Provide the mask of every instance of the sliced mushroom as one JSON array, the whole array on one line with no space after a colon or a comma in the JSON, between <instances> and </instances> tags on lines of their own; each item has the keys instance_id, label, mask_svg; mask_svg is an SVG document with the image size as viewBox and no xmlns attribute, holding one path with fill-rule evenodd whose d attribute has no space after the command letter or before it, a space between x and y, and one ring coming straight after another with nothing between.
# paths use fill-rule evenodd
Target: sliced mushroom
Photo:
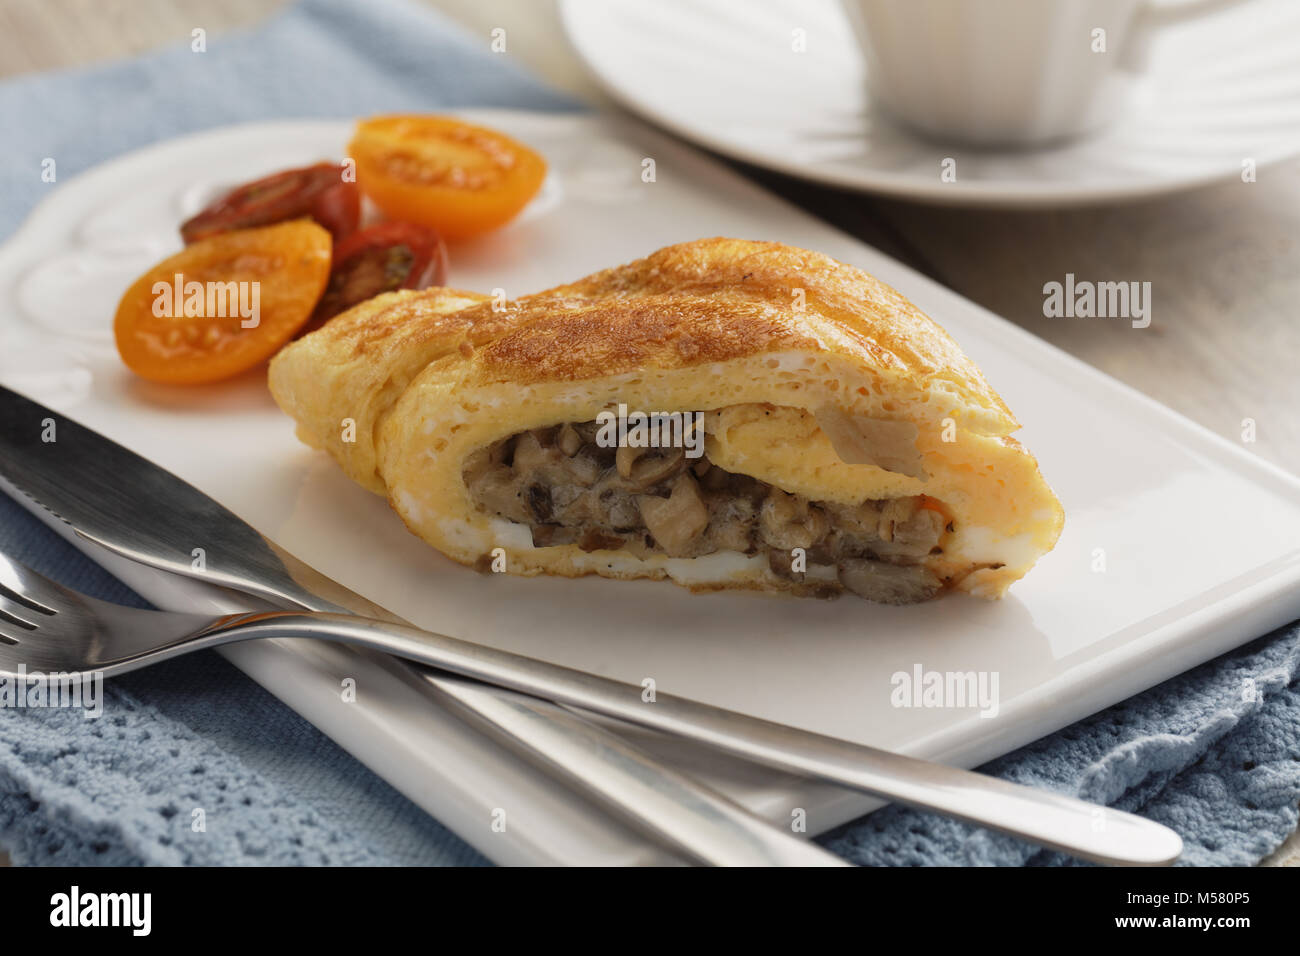
<instances>
[{"instance_id":1,"label":"sliced mushroom","mask_svg":"<svg viewBox=\"0 0 1300 956\"><path fill-rule=\"evenodd\" d=\"M572 423L570 426L579 436L583 444L596 444L602 425L595 421L582 423Z\"/></svg>"},{"instance_id":2,"label":"sliced mushroom","mask_svg":"<svg viewBox=\"0 0 1300 956\"><path fill-rule=\"evenodd\" d=\"M708 534L714 549L744 553L750 553L754 549L753 532L755 521L755 510L748 500L732 498L724 493L710 492L707 497L709 516Z\"/></svg>"},{"instance_id":3,"label":"sliced mushroom","mask_svg":"<svg viewBox=\"0 0 1300 956\"><path fill-rule=\"evenodd\" d=\"M528 486L524 494L524 501L533 520L540 522L549 522L553 512L553 505L550 486L542 484L533 484Z\"/></svg>"},{"instance_id":4,"label":"sliced mushroom","mask_svg":"<svg viewBox=\"0 0 1300 956\"><path fill-rule=\"evenodd\" d=\"M810 566L815 565L827 566L836 564L835 550L830 543L830 534L825 539L807 550L807 562Z\"/></svg>"},{"instance_id":5,"label":"sliced mushroom","mask_svg":"<svg viewBox=\"0 0 1300 956\"><path fill-rule=\"evenodd\" d=\"M722 468L711 468L704 472L701 478L702 487L709 491L714 491L721 492L727 489L730 479L732 476Z\"/></svg>"},{"instance_id":6,"label":"sliced mushroom","mask_svg":"<svg viewBox=\"0 0 1300 956\"><path fill-rule=\"evenodd\" d=\"M647 449L638 448L627 445L620 445L617 450L615 461L617 471L622 478L630 478L633 466L637 460Z\"/></svg>"},{"instance_id":7,"label":"sliced mushroom","mask_svg":"<svg viewBox=\"0 0 1300 956\"><path fill-rule=\"evenodd\" d=\"M866 559L851 559L840 562L838 572L839 581L847 589L864 598L881 603L901 605L921 602L934 596L942 586L939 578L923 567L897 565Z\"/></svg>"},{"instance_id":8,"label":"sliced mushroom","mask_svg":"<svg viewBox=\"0 0 1300 956\"><path fill-rule=\"evenodd\" d=\"M619 446L616 457L616 468L620 476L628 480L630 486L639 490L648 489L667 480L684 467L686 461L683 448L655 449L633 448L629 446Z\"/></svg>"},{"instance_id":9,"label":"sliced mushroom","mask_svg":"<svg viewBox=\"0 0 1300 956\"><path fill-rule=\"evenodd\" d=\"M571 458L577 454L582 447L584 443L582 438L572 424L566 424L560 429L557 439L557 445L564 454Z\"/></svg>"},{"instance_id":10,"label":"sliced mushroom","mask_svg":"<svg viewBox=\"0 0 1300 956\"><path fill-rule=\"evenodd\" d=\"M567 458L564 462L564 469L573 481L585 488L593 486L600 477L603 467L591 449L584 448L577 453Z\"/></svg>"},{"instance_id":11,"label":"sliced mushroom","mask_svg":"<svg viewBox=\"0 0 1300 956\"><path fill-rule=\"evenodd\" d=\"M868 500L856 505L828 504L825 507L830 518L837 528L848 533L873 539L878 537L880 518L880 502Z\"/></svg>"},{"instance_id":12,"label":"sliced mushroom","mask_svg":"<svg viewBox=\"0 0 1300 956\"><path fill-rule=\"evenodd\" d=\"M489 460L494 464L512 466L514 448L517 442L515 436L511 436L493 444L489 449Z\"/></svg>"},{"instance_id":13,"label":"sliced mushroom","mask_svg":"<svg viewBox=\"0 0 1300 956\"><path fill-rule=\"evenodd\" d=\"M760 507L768 495L771 489L767 484L749 476L740 474L729 474L724 472L727 476L727 480L724 486L734 497L748 501L756 510Z\"/></svg>"},{"instance_id":14,"label":"sliced mushroom","mask_svg":"<svg viewBox=\"0 0 1300 956\"><path fill-rule=\"evenodd\" d=\"M830 441L840 459L848 464L873 464L885 470L925 480L928 476L921 464L922 456L916 445L919 430L914 423L871 418L866 416L850 414L835 406L824 406L814 413L819 427Z\"/></svg>"},{"instance_id":15,"label":"sliced mushroom","mask_svg":"<svg viewBox=\"0 0 1300 956\"><path fill-rule=\"evenodd\" d=\"M517 437L512 466L516 472L523 476L527 476L531 473L542 468L553 460L551 454L542 445L534 432L526 432Z\"/></svg>"},{"instance_id":16,"label":"sliced mushroom","mask_svg":"<svg viewBox=\"0 0 1300 956\"><path fill-rule=\"evenodd\" d=\"M519 486L508 469L496 468L485 471L467 487L475 501L486 511L517 522L527 523L533 520L532 515L526 510Z\"/></svg>"},{"instance_id":17,"label":"sliced mushroom","mask_svg":"<svg viewBox=\"0 0 1300 956\"><path fill-rule=\"evenodd\" d=\"M604 525L616 531L624 531L636 529L642 526L641 516L636 498L625 492L608 488L599 495L599 506L605 516Z\"/></svg>"},{"instance_id":18,"label":"sliced mushroom","mask_svg":"<svg viewBox=\"0 0 1300 956\"><path fill-rule=\"evenodd\" d=\"M556 425L547 427L533 429L529 432L538 442L541 447L548 448L554 445L559 429Z\"/></svg>"},{"instance_id":19,"label":"sliced mushroom","mask_svg":"<svg viewBox=\"0 0 1300 956\"><path fill-rule=\"evenodd\" d=\"M779 577L789 580L802 581L805 577L806 572L793 570L793 557L791 552L775 548L767 549L768 564L771 571Z\"/></svg>"},{"instance_id":20,"label":"sliced mushroom","mask_svg":"<svg viewBox=\"0 0 1300 956\"><path fill-rule=\"evenodd\" d=\"M806 499L788 494L773 487L761 506L759 526L763 539L769 546L787 551L797 547L806 549L821 539L828 531L828 523L824 512L810 504Z\"/></svg>"},{"instance_id":21,"label":"sliced mushroom","mask_svg":"<svg viewBox=\"0 0 1300 956\"><path fill-rule=\"evenodd\" d=\"M572 524L569 515L577 510L574 506L581 501L590 497L590 492L570 482L562 482L557 484L547 485L550 498L550 517L544 520L557 521L562 524Z\"/></svg>"},{"instance_id":22,"label":"sliced mushroom","mask_svg":"<svg viewBox=\"0 0 1300 956\"><path fill-rule=\"evenodd\" d=\"M592 524L600 524L604 519L596 494L588 489L578 489L576 494L572 499L561 504L557 500L554 504L553 516L555 521L569 527L582 527Z\"/></svg>"},{"instance_id":23,"label":"sliced mushroom","mask_svg":"<svg viewBox=\"0 0 1300 956\"><path fill-rule=\"evenodd\" d=\"M644 495L637 498L642 519L656 542L670 555L679 556L688 553L692 543L707 527L710 516L693 477L683 472L674 482L670 496L666 498Z\"/></svg>"},{"instance_id":24,"label":"sliced mushroom","mask_svg":"<svg viewBox=\"0 0 1300 956\"><path fill-rule=\"evenodd\" d=\"M928 554L937 546L943 532L944 518L939 512L917 506L913 501L912 507L895 509L895 517L891 520L890 538L875 549L882 555L899 555L911 557L918 557ZM891 501L882 512L882 522L885 515L890 512ZM897 517L907 512L904 517Z\"/></svg>"}]
</instances>

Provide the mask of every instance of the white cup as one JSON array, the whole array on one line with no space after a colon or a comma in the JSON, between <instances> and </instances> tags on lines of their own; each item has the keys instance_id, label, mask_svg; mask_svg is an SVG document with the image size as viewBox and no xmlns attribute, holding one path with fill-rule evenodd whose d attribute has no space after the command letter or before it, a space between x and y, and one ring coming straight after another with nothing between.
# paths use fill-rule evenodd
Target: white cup
<instances>
[{"instance_id":1,"label":"white cup","mask_svg":"<svg viewBox=\"0 0 1300 956\"><path fill-rule=\"evenodd\" d=\"M1150 33L1161 25L1201 15L1242 0L1185 0L1175 3L1146 0L842 0L866 58L869 89L874 101L895 119L931 137L986 146L1032 146L1075 137L1098 130L1118 114L1132 78L1142 67Z\"/></svg>"}]
</instances>

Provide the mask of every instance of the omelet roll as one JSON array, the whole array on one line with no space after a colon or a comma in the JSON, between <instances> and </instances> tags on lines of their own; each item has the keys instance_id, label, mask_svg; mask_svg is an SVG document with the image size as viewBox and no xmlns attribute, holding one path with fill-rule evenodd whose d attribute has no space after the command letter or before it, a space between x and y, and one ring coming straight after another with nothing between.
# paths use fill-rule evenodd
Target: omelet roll
<instances>
[{"instance_id":1,"label":"omelet roll","mask_svg":"<svg viewBox=\"0 0 1300 956\"><path fill-rule=\"evenodd\" d=\"M446 290L382 297L346 313L281 352L271 365L271 390L309 443L329 451L355 480L384 494L412 532L458 562L515 573L670 579L695 590L745 588L824 596L846 591L885 603L915 603L955 590L997 599L1055 545L1064 514L1032 455L1011 436L1020 427L1005 404L947 333L895 291L860 270L813 252L772 243L717 238L670 246L635 262L503 306ZM343 416L365 424L367 442L344 448L332 439Z\"/></svg>"}]
</instances>

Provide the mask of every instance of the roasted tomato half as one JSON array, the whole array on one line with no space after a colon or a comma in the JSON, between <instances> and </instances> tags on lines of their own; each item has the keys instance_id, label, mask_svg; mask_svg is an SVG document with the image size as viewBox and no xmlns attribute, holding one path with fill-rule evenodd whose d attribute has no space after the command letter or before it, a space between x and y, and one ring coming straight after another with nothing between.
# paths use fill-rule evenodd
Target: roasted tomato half
<instances>
[{"instance_id":1,"label":"roasted tomato half","mask_svg":"<svg viewBox=\"0 0 1300 956\"><path fill-rule=\"evenodd\" d=\"M316 165L282 172L242 185L211 204L181 225L181 236L187 244L232 230L263 226L305 217L311 218L330 232L336 242L356 229L360 216L360 192L356 183L342 180L342 165L331 163L321 163Z\"/></svg>"},{"instance_id":2,"label":"roasted tomato half","mask_svg":"<svg viewBox=\"0 0 1300 956\"><path fill-rule=\"evenodd\" d=\"M152 381L176 384L200 384L228 378L269 358L309 319L328 281L331 259L331 237L325 229L307 219L226 233L196 242L151 268L131 285L119 303L114 324L116 344L122 360L134 373Z\"/></svg>"},{"instance_id":3,"label":"roasted tomato half","mask_svg":"<svg viewBox=\"0 0 1300 956\"><path fill-rule=\"evenodd\" d=\"M402 289L419 289L445 283L447 256L445 246L437 232L427 227L405 222L387 222L354 233L346 240L336 245L329 282L312 318L312 328L359 303L382 293Z\"/></svg>"},{"instance_id":4,"label":"roasted tomato half","mask_svg":"<svg viewBox=\"0 0 1300 956\"><path fill-rule=\"evenodd\" d=\"M400 115L375 117L359 123L348 153L354 159L360 188L390 219L415 222L436 229L448 240L466 239L498 227L515 217L538 191L545 177L546 163L538 153L497 131L469 124L453 117Z\"/></svg>"}]
</instances>

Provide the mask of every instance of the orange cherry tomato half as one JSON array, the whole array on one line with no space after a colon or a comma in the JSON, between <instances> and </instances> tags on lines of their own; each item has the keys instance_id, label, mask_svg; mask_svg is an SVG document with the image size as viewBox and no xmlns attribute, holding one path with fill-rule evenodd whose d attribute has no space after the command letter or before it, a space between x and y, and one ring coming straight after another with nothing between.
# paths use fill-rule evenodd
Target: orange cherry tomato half
<instances>
[{"instance_id":1,"label":"orange cherry tomato half","mask_svg":"<svg viewBox=\"0 0 1300 956\"><path fill-rule=\"evenodd\" d=\"M381 293L403 289L420 289L444 283L447 269L447 255L445 245L436 231L427 227L405 222L386 222L354 233L334 247L330 278L309 324L313 327L354 306Z\"/></svg>"},{"instance_id":2,"label":"orange cherry tomato half","mask_svg":"<svg viewBox=\"0 0 1300 956\"><path fill-rule=\"evenodd\" d=\"M331 236L325 228L303 219L255 229L236 230L199 241L152 267L132 284L120 301L113 326L117 347L124 364L143 378L169 384L199 384L228 378L269 358L308 320L328 280L331 258Z\"/></svg>"},{"instance_id":3,"label":"orange cherry tomato half","mask_svg":"<svg viewBox=\"0 0 1300 956\"><path fill-rule=\"evenodd\" d=\"M515 217L538 191L546 174L546 163L539 154L501 133L450 117L409 115L378 116L361 122L347 150L355 162L359 187L392 220L415 222L435 229L448 239L465 239L493 230Z\"/></svg>"},{"instance_id":4,"label":"orange cherry tomato half","mask_svg":"<svg viewBox=\"0 0 1300 956\"><path fill-rule=\"evenodd\" d=\"M208 206L181 226L182 239L188 244L220 233L242 228L253 228L308 216L330 231L336 241L345 237L357 228L360 217L360 193L355 182L342 180L342 166L334 163L321 163L313 166L281 172L240 186Z\"/></svg>"}]
</instances>

